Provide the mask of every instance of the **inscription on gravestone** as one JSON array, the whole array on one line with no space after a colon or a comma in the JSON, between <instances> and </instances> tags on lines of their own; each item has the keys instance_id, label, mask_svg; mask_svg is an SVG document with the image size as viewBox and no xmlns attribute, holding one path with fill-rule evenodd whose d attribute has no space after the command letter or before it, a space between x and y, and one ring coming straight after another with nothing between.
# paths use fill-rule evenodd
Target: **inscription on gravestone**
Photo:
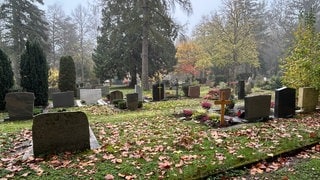
<instances>
[{"instance_id":1,"label":"inscription on gravestone","mask_svg":"<svg viewBox=\"0 0 320 180\"><path fill-rule=\"evenodd\" d=\"M90 144L89 125L87 117L83 112L65 112L61 113L51 113L41 114L34 117L32 129L33 151L35 156L43 154L57 153L67 151L82 151L90 148Z\"/></svg>"},{"instance_id":2,"label":"inscription on gravestone","mask_svg":"<svg viewBox=\"0 0 320 180\"><path fill-rule=\"evenodd\" d=\"M5 97L6 106L6 110L7 110L10 118L5 120L23 120L32 119L33 117L34 100L35 98L34 94L29 92L13 92L11 93L7 93Z\"/></svg>"}]
</instances>

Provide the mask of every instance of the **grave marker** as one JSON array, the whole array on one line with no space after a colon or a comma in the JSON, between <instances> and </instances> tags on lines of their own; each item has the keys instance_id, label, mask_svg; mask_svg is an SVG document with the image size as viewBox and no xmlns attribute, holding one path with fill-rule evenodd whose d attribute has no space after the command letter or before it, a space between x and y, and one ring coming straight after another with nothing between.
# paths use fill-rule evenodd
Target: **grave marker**
<instances>
[{"instance_id":1,"label":"grave marker","mask_svg":"<svg viewBox=\"0 0 320 180\"><path fill-rule=\"evenodd\" d=\"M57 108L58 107L73 107L74 105L74 92L72 91L68 91L66 92L62 92L52 93L52 97L53 107Z\"/></svg>"},{"instance_id":2,"label":"grave marker","mask_svg":"<svg viewBox=\"0 0 320 180\"><path fill-rule=\"evenodd\" d=\"M298 106L301 107L302 111L302 112L306 113L315 111L316 107L318 103L318 99L319 93L315 88L308 87L299 88Z\"/></svg>"},{"instance_id":3,"label":"grave marker","mask_svg":"<svg viewBox=\"0 0 320 180\"><path fill-rule=\"evenodd\" d=\"M295 113L296 95L296 90L292 88L282 87L284 88L276 89L275 94L275 99L274 116L277 118L284 118L293 117Z\"/></svg>"},{"instance_id":4,"label":"grave marker","mask_svg":"<svg viewBox=\"0 0 320 180\"><path fill-rule=\"evenodd\" d=\"M226 100L225 97L225 93L223 90L220 95L220 100L218 100L214 101L214 104L217 105L221 105L220 116L220 124L221 126L225 126L224 113L225 115L225 105L230 104L231 102L230 100Z\"/></svg>"},{"instance_id":5,"label":"grave marker","mask_svg":"<svg viewBox=\"0 0 320 180\"><path fill-rule=\"evenodd\" d=\"M98 100L102 98L102 94L101 89L80 89L80 99L84 101L85 101L86 104L96 104Z\"/></svg>"},{"instance_id":6,"label":"grave marker","mask_svg":"<svg viewBox=\"0 0 320 180\"><path fill-rule=\"evenodd\" d=\"M239 81L238 84L238 99L244 99L245 97L245 81Z\"/></svg>"},{"instance_id":7,"label":"grave marker","mask_svg":"<svg viewBox=\"0 0 320 180\"><path fill-rule=\"evenodd\" d=\"M32 119L33 117L34 100L35 98L34 94L29 92L13 92L11 93L7 93L5 97L6 107L7 112L8 110L9 118L7 119L4 120L25 120Z\"/></svg>"},{"instance_id":8,"label":"grave marker","mask_svg":"<svg viewBox=\"0 0 320 180\"><path fill-rule=\"evenodd\" d=\"M128 94L126 95L127 101L127 107L128 109L133 111L134 110L138 109L138 94L136 93L131 93L133 94Z\"/></svg>"},{"instance_id":9,"label":"grave marker","mask_svg":"<svg viewBox=\"0 0 320 180\"><path fill-rule=\"evenodd\" d=\"M272 95L259 95L255 96L246 96L245 99L245 119L250 121L254 121L268 119L270 114L271 96Z\"/></svg>"},{"instance_id":10,"label":"grave marker","mask_svg":"<svg viewBox=\"0 0 320 180\"><path fill-rule=\"evenodd\" d=\"M90 142L89 125L87 117L83 112L64 112L60 113L50 113L42 114L35 116L33 122L32 129L33 151L35 156L43 154L57 153L67 151L81 151L85 150L90 149Z\"/></svg>"},{"instance_id":11,"label":"grave marker","mask_svg":"<svg viewBox=\"0 0 320 180\"><path fill-rule=\"evenodd\" d=\"M199 98L200 96L200 86L189 86L188 95L189 97L194 98Z\"/></svg>"},{"instance_id":12,"label":"grave marker","mask_svg":"<svg viewBox=\"0 0 320 180\"><path fill-rule=\"evenodd\" d=\"M143 101L143 92L141 86L137 85L135 85L135 93L139 94L138 95L138 101L141 102Z\"/></svg>"},{"instance_id":13,"label":"grave marker","mask_svg":"<svg viewBox=\"0 0 320 180\"><path fill-rule=\"evenodd\" d=\"M159 101L163 99L164 99L164 93L165 95L164 91L165 91L164 83L157 83L152 85L152 89L153 101Z\"/></svg>"},{"instance_id":14,"label":"grave marker","mask_svg":"<svg viewBox=\"0 0 320 180\"><path fill-rule=\"evenodd\" d=\"M113 100L119 99L123 99L123 93L121 91L117 90L116 91L112 91L110 94L110 101L112 104Z\"/></svg>"}]
</instances>

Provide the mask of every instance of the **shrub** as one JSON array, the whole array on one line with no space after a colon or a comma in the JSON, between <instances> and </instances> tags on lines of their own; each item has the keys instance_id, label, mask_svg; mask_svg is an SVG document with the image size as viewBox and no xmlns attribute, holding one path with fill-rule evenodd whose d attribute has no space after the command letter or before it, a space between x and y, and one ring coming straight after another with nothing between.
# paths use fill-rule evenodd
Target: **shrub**
<instances>
[{"instance_id":1,"label":"shrub","mask_svg":"<svg viewBox=\"0 0 320 180\"><path fill-rule=\"evenodd\" d=\"M0 88L0 110L4 110L5 108L5 100L4 102L5 95L8 91L13 85L14 84L12 66L11 68L11 63L7 55L0 49Z\"/></svg>"},{"instance_id":2,"label":"shrub","mask_svg":"<svg viewBox=\"0 0 320 180\"><path fill-rule=\"evenodd\" d=\"M24 52L21 56L20 69L21 81L21 85L25 91L29 92L33 92L35 96L35 103L34 101L35 106L46 106L48 103L48 68L47 64L46 57L39 43L35 41L31 43L28 40L26 43L26 48Z\"/></svg>"},{"instance_id":3,"label":"shrub","mask_svg":"<svg viewBox=\"0 0 320 180\"><path fill-rule=\"evenodd\" d=\"M68 91L72 91L76 92L76 78L75 65L73 60L71 56L63 56L65 57L61 57L60 62L59 75L58 88L63 92Z\"/></svg>"}]
</instances>

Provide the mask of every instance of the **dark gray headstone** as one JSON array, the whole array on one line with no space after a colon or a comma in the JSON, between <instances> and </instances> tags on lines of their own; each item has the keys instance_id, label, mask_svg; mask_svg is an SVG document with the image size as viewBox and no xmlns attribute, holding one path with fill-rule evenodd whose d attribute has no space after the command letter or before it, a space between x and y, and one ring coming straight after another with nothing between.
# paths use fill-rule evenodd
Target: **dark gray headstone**
<instances>
[{"instance_id":1,"label":"dark gray headstone","mask_svg":"<svg viewBox=\"0 0 320 180\"><path fill-rule=\"evenodd\" d=\"M159 101L164 99L164 94L165 88L163 83L157 83L152 85L152 89L153 101Z\"/></svg>"},{"instance_id":2,"label":"dark gray headstone","mask_svg":"<svg viewBox=\"0 0 320 180\"><path fill-rule=\"evenodd\" d=\"M123 99L123 93L121 91L117 90L116 91L112 91L110 94L110 101L112 104L113 100L118 99Z\"/></svg>"},{"instance_id":3,"label":"dark gray headstone","mask_svg":"<svg viewBox=\"0 0 320 180\"><path fill-rule=\"evenodd\" d=\"M131 93L133 94L128 94L126 95L127 101L127 106L129 110L134 110L138 109L138 94L136 93Z\"/></svg>"},{"instance_id":4,"label":"dark gray headstone","mask_svg":"<svg viewBox=\"0 0 320 180\"><path fill-rule=\"evenodd\" d=\"M89 125L87 117L84 112L63 112L61 113L51 113L41 114L34 117L32 129L33 151L35 156L42 154L46 154L63 152L68 151L82 151L90 149L90 144Z\"/></svg>"},{"instance_id":5,"label":"dark gray headstone","mask_svg":"<svg viewBox=\"0 0 320 180\"><path fill-rule=\"evenodd\" d=\"M53 93L52 96L53 107L73 107L74 105L74 92L72 91L69 91L65 92Z\"/></svg>"},{"instance_id":6,"label":"dark gray headstone","mask_svg":"<svg viewBox=\"0 0 320 180\"><path fill-rule=\"evenodd\" d=\"M275 94L275 99L274 116L277 118L288 118L294 116L295 112L296 102L296 90L292 88L282 87L284 88L276 89Z\"/></svg>"},{"instance_id":7,"label":"dark gray headstone","mask_svg":"<svg viewBox=\"0 0 320 180\"><path fill-rule=\"evenodd\" d=\"M33 117L33 113L34 103L35 97L33 93L27 92L15 92L11 93L7 93L5 97L6 106L6 110L7 110L10 118L5 120L25 120L32 119Z\"/></svg>"},{"instance_id":8,"label":"dark gray headstone","mask_svg":"<svg viewBox=\"0 0 320 180\"><path fill-rule=\"evenodd\" d=\"M188 95L189 97L194 98L199 98L200 96L200 86L189 86Z\"/></svg>"},{"instance_id":9,"label":"dark gray headstone","mask_svg":"<svg viewBox=\"0 0 320 180\"><path fill-rule=\"evenodd\" d=\"M244 99L245 97L245 81L239 81L238 84L238 99Z\"/></svg>"},{"instance_id":10,"label":"dark gray headstone","mask_svg":"<svg viewBox=\"0 0 320 180\"><path fill-rule=\"evenodd\" d=\"M49 88L48 91L48 99L52 99L52 94L55 93L56 93L61 91L57 88Z\"/></svg>"},{"instance_id":11,"label":"dark gray headstone","mask_svg":"<svg viewBox=\"0 0 320 180\"><path fill-rule=\"evenodd\" d=\"M256 121L261 120L268 119L270 114L271 96L272 95L258 95L256 96L246 96L245 99L245 119L251 121Z\"/></svg>"}]
</instances>

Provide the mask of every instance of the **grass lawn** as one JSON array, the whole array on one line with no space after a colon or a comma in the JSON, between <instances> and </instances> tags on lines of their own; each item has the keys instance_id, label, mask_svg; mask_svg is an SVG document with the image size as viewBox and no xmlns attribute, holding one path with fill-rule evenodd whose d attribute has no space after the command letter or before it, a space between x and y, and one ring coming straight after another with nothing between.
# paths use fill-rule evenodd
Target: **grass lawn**
<instances>
[{"instance_id":1,"label":"grass lawn","mask_svg":"<svg viewBox=\"0 0 320 180\"><path fill-rule=\"evenodd\" d=\"M72 108L68 108L67 111L82 111L87 114L90 125L102 147L92 151L76 153L67 152L39 158L30 158L24 161L20 160L23 154L20 148L24 141L31 140L31 131L32 121L6 122L0 124L0 152L0 177L6 178L23 179L197 179L202 178L259 160L263 160L294 149L313 143L319 142L320 113L298 115L291 119L274 119L264 123L251 123L230 128L215 129L194 121L180 121L172 115L184 109L200 108L201 98L197 99L182 98L178 100L144 103L143 108L137 111L117 111L101 106L92 106ZM318 166L312 172L319 174L319 159L315 158L302 164L297 170L307 167ZM288 171L282 170L285 172L277 171L278 175L273 173L271 177L283 177ZM207 92L209 88L202 88L201 96ZM287 176L300 178L297 173Z\"/></svg>"}]
</instances>

